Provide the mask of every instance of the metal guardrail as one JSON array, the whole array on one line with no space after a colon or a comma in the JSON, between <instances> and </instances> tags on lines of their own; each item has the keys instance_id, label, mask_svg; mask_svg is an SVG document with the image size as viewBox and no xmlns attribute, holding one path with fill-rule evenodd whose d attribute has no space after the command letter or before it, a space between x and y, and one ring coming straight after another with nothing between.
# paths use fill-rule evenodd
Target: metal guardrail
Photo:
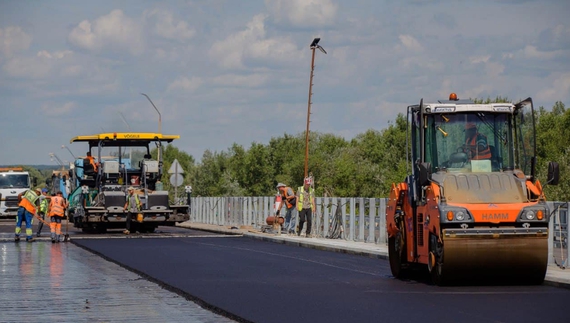
<instances>
[{"instance_id":1,"label":"metal guardrail","mask_svg":"<svg viewBox=\"0 0 570 323\"><path fill-rule=\"evenodd\" d=\"M569 250L568 245L570 234L570 228L569 224L570 220L569 216L570 212L570 202L547 202L551 212L550 216L549 231L549 259L561 268L568 268L570 265L570 248Z\"/></svg>"},{"instance_id":2,"label":"metal guardrail","mask_svg":"<svg viewBox=\"0 0 570 323\"><path fill-rule=\"evenodd\" d=\"M358 241L376 243L387 243L387 236L385 230L385 218L386 198L331 198L317 197L316 202L316 213L313 217L313 228L312 232L315 236L324 238L333 236L334 230L340 230L339 238L352 241ZM192 197L192 213L190 218L192 222L239 227L244 226L260 227L266 224L266 218L274 213L274 197ZM293 215L298 223L298 212L294 211Z\"/></svg>"},{"instance_id":3,"label":"metal guardrail","mask_svg":"<svg viewBox=\"0 0 570 323\"><path fill-rule=\"evenodd\" d=\"M352 241L381 244L387 244L387 238L385 218L387 198L356 198L316 197L316 213L313 217L313 227L312 234L321 238L337 238ZM249 226L259 228L264 225L267 217L274 214L274 197L264 196L266 197L192 197L192 213L190 218L191 222L237 227ZM549 258L551 263L555 263L562 268L569 267L570 251L568 247L568 240L570 236L569 216L570 202L547 202L551 212L549 235ZM294 211L293 215L298 223L298 212Z\"/></svg>"}]
</instances>

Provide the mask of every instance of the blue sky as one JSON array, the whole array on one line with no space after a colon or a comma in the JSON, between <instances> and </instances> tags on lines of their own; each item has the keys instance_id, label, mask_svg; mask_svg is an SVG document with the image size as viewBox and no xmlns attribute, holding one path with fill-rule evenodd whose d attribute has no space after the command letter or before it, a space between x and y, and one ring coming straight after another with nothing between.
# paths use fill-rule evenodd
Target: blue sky
<instances>
[{"instance_id":1,"label":"blue sky","mask_svg":"<svg viewBox=\"0 0 570 323\"><path fill-rule=\"evenodd\" d=\"M561 0L447 1L316 0L186 1L4 1L0 2L0 134L0 164L54 164L48 153L56 153L63 161L72 159L64 144L77 156L87 151L81 143L69 144L71 137L102 132L158 131L158 113L140 92L148 94L162 114L162 133L182 136L175 145L200 160L204 150L223 151L236 142L248 148L252 142L266 143L273 137L305 131L311 57L310 42L317 36L328 53L316 52L310 131L331 133L350 139L368 129L383 129L411 104L445 98L454 91L460 98L505 96L515 101L531 96L537 105L550 109L557 100L570 105L570 2Z\"/></svg>"}]
</instances>

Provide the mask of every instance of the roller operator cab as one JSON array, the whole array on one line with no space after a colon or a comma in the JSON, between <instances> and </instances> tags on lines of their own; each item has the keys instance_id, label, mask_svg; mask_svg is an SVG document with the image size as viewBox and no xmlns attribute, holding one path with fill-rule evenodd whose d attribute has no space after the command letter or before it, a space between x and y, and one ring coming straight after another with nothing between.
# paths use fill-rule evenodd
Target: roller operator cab
<instances>
[{"instance_id":1,"label":"roller operator cab","mask_svg":"<svg viewBox=\"0 0 570 323\"><path fill-rule=\"evenodd\" d=\"M86 150L89 154L76 160L73 167L74 189L69 198L70 205L68 217L75 227L91 232L104 232L108 229L126 229L126 212L124 208L127 198L128 187L133 187L141 202L142 208L132 220L131 231L152 232L159 226L172 226L177 223L189 220L189 205L174 205L169 202L168 192L164 190L160 181L163 172L162 151L162 144L171 142L180 137L176 135L165 135L157 133L102 133L97 135L79 136L71 139L71 143L83 142L88 144ZM158 159L152 159L150 151L153 146L158 149Z\"/></svg>"},{"instance_id":2,"label":"roller operator cab","mask_svg":"<svg viewBox=\"0 0 570 323\"><path fill-rule=\"evenodd\" d=\"M546 272L548 251L548 229L549 213L541 183L535 176L536 159L534 110L531 97L517 104L505 103L475 104L471 101L459 101L452 94L449 100L408 106L408 153L410 173L402 183L393 184L386 213L390 267L395 278L403 278L414 265L428 269L434 283L440 285L478 279L488 282L516 281L523 283L542 283ZM547 184L557 184L559 176L558 163L549 162Z\"/></svg>"}]
</instances>

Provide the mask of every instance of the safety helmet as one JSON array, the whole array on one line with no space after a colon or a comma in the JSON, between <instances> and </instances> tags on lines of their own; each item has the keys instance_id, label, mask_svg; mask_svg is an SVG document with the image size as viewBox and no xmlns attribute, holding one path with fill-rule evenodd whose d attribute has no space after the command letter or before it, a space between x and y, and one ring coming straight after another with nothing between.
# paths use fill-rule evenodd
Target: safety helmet
<instances>
[{"instance_id":1,"label":"safety helmet","mask_svg":"<svg viewBox=\"0 0 570 323\"><path fill-rule=\"evenodd\" d=\"M471 122L469 122L465 125L465 129L468 130L472 129L476 129L476 124Z\"/></svg>"}]
</instances>

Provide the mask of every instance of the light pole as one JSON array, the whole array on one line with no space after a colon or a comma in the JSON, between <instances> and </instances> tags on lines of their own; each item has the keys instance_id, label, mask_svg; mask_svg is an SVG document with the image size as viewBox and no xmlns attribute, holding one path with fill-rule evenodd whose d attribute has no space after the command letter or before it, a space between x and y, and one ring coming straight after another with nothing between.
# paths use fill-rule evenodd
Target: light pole
<instances>
[{"instance_id":1,"label":"light pole","mask_svg":"<svg viewBox=\"0 0 570 323\"><path fill-rule=\"evenodd\" d=\"M71 152L71 151L67 146L63 145L61 147L62 150L63 148L67 149L74 159L74 160L78 158Z\"/></svg>"},{"instance_id":2,"label":"light pole","mask_svg":"<svg viewBox=\"0 0 570 323\"><path fill-rule=\"evenodd\" d=\"M149 100L149 101L157 112L159 116L158 130L159 134L162 134L161 129L161 116L160 112L149 97L146 94L142 93L140 94L144 96ZM159 139L158 144L157 158L160 163L161 159L161 142Z\"/></svg>"},{"instance_id":3,"label":"light pole","mask_svg":"<svg viewBox=\"0 0 570 323\"><path fill-rule=\"evenodd\" d=\"M315 49L319 48L318 49L326 55L326 51L317 43L320 41L320 38L314 38L313 42L311 43L310 48L312 51L312 55L311 68L309 88L308 103L307 119L306 130L306 142L305 155L304 174L304 178L308 177L308 166L309 144L309 131L311 104L312 88L313 82L315 54Z\"/></svg>"},{"instance_id":4,"label":"light pole","mask_svg":"<svg viewBox=\"0 0 570 323\"><path fill-rule=\"evenodd\" d=\"M157 112L159 116L158 131L159 133L163 133L161 131L161 114L160 112L149 97L146 94L142 93L140 94L144 96L149 100L149 101Z\"/></svg>"}]
</instances>

